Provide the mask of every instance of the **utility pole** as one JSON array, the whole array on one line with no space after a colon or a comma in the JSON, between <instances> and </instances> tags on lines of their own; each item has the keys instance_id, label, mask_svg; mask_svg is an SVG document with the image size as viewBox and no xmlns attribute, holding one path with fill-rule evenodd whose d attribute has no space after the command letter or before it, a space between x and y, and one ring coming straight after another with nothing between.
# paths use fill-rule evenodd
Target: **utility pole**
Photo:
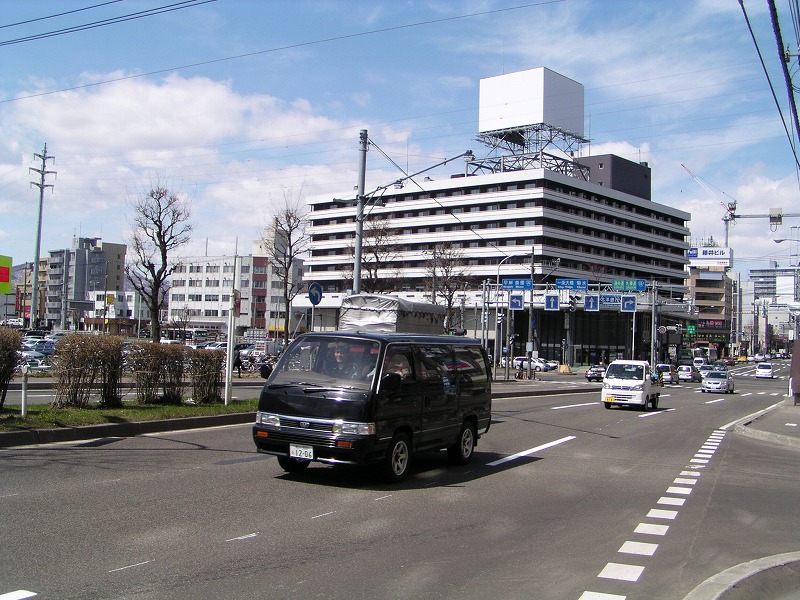
<instances>
[{"instance_id":1,"label":"utility pole","mask_svg":"<svg viewBox=\"0 0 800 600\"><path fill-rule=\"evenodd\" d=\"M56 171L50 171L46 170L48 160L54 160L55 157L47 155L46 143L42 154L35 153L34 157L40 159L42 164L41 170L32 167L28 170L38 173L40 177L38 182L31 182L31 184L39 188L39 197L38 218L35 253L35 259L33 269L33 275L30 316L30 324L31 328L35 328L38 324L38 292L39 264L41 237L43 202L43 197L45 188L53 188L53 184L45 184L45 179L47 175L56 174Z\"/></svg>"},{"instance_id":2,"label":"utility pole","mask_svg":"<svg viewBox=\"0 0 800 600\"><path fill-rule=\"evenodd\" d=\"M356 200L357 204L356 223L353 278L353 294L359 294L361 290L361 271L363 240L363 227L365 199L366 156L369 142L367 129L362 129L359 135L359 170L357 186L357 195Z\"/></svg>"}]
</instances>

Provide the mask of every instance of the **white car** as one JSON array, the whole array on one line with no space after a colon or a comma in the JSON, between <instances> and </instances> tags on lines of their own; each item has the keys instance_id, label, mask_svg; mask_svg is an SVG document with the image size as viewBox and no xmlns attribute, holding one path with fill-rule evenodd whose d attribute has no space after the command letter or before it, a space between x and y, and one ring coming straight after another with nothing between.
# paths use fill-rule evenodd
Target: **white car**
<instances>
[{"instance_id":1,"label":"white car","mask_svg":"<svg viewBox=\"0 0 800 600\"><path fill-rule=\"evenodd\" d=\"M773 378L774 376L773 367L771 363L759 363L756 368L755 377L758 378Z\"/></svg>"}]
</instances>

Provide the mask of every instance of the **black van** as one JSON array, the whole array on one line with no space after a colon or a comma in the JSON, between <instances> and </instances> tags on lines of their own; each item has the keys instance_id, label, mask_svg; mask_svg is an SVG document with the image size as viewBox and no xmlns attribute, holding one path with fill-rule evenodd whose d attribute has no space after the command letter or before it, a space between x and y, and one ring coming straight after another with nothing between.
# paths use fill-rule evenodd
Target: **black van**
<instances>
[{"instance_id":1,"label":"black van","mask_svg":"<svg viewBox=\"0 0 800 600\"><path fill-rule=\"evenodd\" d=\"M471 459L478 438L489 430L491 416L491 378L487 355L477 339L446 336L323 332L303 334L291 343L271 373L267 366L262 374L270 376L261 393L253 436L258 452L276 455L281 466L288 472L302 471L313 461L337 464L379 464L388 480L399 481L407 475L412 454L420 451L446 449L451 462L464 465Z\"/></svg>"}]
</instances>

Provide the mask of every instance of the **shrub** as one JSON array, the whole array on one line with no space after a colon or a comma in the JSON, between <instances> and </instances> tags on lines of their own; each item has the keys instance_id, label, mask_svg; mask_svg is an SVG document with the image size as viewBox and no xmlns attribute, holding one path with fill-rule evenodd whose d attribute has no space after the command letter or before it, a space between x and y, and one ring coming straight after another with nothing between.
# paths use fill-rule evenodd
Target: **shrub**
<instances>
[{"instance_id":1,"label":"shrub","mask_svg":"<svg viewBox=\"0 0 800 600\"><path fill-rule=\"evenodd\" d=\"M221 389L223 385L223 368L226 356L224 352L209 350L197 349L190 351L188 356L189 372L191 376L193 392L192 397L196 403L212 403L222 401Z\"/></svg>"},{"instance_id":2,"label":"shrub","mask_svg":"<svg viewBox=\"0 0 800 600\"><path fill-rule=\"evenodd\" d=\"M79 407L84 407L89 403L93 385L100 372L102 360L101 343L101 338L77 333L62 337L57 343L54 358L54 374L56 378L56 396L52 406L57 408L70 406Z\"/></svg>"},{"instance_id":3,"label":"shrub","mask_svg":"<svg viewBox=\"0 0 800 600\"><path fill-rule=\"evenodd\" d=\"M14 376L18 360L17 352L20 348L21 344L21 334L16 330L4 327L0 327L0 409L2 409L6 398L6 394L10 383Z\"/></svg>"},{"instance_id":4,"label":"shrub","mask_svg":"<svg viewBox=\"0 0 800 600\"><path fill-rule=\"evenodd\" d=\"M180 404L182 400L182 386L186 360L184 347L180 345L168 345L156 343L147 343L139 346L130 358L134 371L137 389L137 400L143 404ZM158 393L163 387L163 394Z\"/></svg>"}]
</instances>

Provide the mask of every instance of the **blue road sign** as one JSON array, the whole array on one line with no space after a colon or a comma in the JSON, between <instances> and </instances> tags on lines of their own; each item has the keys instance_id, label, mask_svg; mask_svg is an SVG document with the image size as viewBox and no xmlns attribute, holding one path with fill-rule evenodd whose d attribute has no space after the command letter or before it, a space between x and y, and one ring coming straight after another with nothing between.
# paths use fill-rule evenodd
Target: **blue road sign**
<instances>
[{"instance_id":1,"label":"blue road sign","mask_svg":"<svg viewBox=\"0 0 800 600\"><path fill-rule=\"evenodd\" d=\"M560 310L559 298L559 294L546 294L544 297L545 301L545 305L544 309L547 311L556 311Z\"/></svg>"},{"instance_id":2,"label":"blue road sign","mask_svg":"<svg viewBox=\"0 0 800 600\"><path fill-rule=\"evenodd\" d=\"M323 292L321 284L317 282L312 282L309 286L308 292L308 296L310 301L312 305L317 306L321 301L323 296Z\"/></svg>"},{"instance_id":3,"label":"blue road sign","mask_svg":"<svg viewBox=\"0 0 800 600\"><path fill-rule=\"evenodd\" d=\"M529 290L533 289L532 282L530 278L503 278L502 281L502 286L504 290Z\"/></svg>"},{"instance_id":4,"label":"blue road sign","mask_svg":"<svg viewBox=\"0 0 800 600\"><path fill-rule=\"evenodd\" d=\"M562 290L583 291L588 290L588 279L573 279L557 278L556 281L556 289Z\"/></svg>"},{"instance_id":5,"label":"blue road sign","mask_svg":"<svg viewBox=\"0 0 800 600\"><path fill-rule=\"evenodd\" d=\"M523 310L524 308L523 295L511 295L509 301L509 308L512 310Z\"/></svg>"},{"instance_id":6,"label":"blue road sign","mask_svg":"<svg viewBox=\"0 0 800 600\"><path fill-rule=\"evenodd\" d=\"M636 296L630 295L621 295L621 312L636 312Z\"/></svg>"},{"instance_id":7,"label":"blue road sign","mask_svg":"<svg viewBox=\"0 0 800 600\"><path fill-rule=\"evenodd\" d=\"M631 291L642 292L646 291L646 279L614 279L612 282L612 288L614 291L629 292Z\"/></svg>"},{"instance_id":8,"label":"blue road sign","mask_svg":"<svg viewBox=\"0 0 800 600\"><path fill-rule=\"evenodd\" d=\"M589 295L584 295L584 311L600 311L600 299L599 295L595 294Z\"/></svg>"},{"instance_id":9,"label":"blue road sign","mask_svg":"<svg viewBox=\"0 0 800 600\"><path fill-rule=\"evenodd\" d=\"M616 307L620 306L621 302L621 294L612 294L604 293L600 295L600 307Z\"/></svg>"}]
</instances>

